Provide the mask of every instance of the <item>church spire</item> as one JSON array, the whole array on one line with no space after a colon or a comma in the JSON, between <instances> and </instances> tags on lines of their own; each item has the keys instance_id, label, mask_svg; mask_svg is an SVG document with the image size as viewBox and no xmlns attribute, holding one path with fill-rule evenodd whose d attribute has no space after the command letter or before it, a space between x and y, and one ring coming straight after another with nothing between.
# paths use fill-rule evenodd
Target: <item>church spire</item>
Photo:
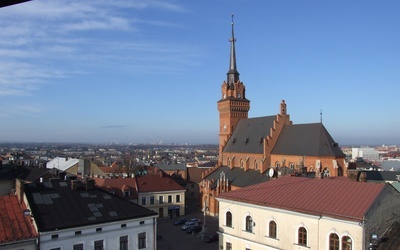
<instances>
[{"instance_id":1,"label":"church spire","mask_svg":"<svg viewBox=\"0 0 400 250\"><path fill-rule=\"evenodd\" d=\"M227 82L228 86L230 86L237 82L239 79L239 72L237 71L236 62L235 44L236 40L234 36L234 24L233 19L234 15L232 14L231 13L232 20L231 24L232 28L232 36L229 41L230 41L231 45L230 50L230 61L229 70L227 74Z\"/></svg>"}]
</instances>

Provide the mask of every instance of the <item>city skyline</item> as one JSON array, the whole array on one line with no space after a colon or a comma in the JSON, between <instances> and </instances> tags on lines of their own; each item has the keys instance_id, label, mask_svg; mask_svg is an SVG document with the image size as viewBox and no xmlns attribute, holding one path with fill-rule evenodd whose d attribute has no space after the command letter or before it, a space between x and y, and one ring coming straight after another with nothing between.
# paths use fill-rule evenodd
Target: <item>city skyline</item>
<instances>
[{"instance_id":1,"label":"city skyline","mask_svg":"<svg viewBox=\"0 0 400 250\"><path fill-rule=\"evenodd\" d=\"M217 144L219 125L217 102L221 97L220 87L226 76L229 64L229 41L231 30L231 13L234 13L237 65L241 80L246 86L246 98L251 101L249 117L255 117L278 114L281 99L286 100L288 112L294 124L320 122L322 112L323 124L340 145L400 144L400 117L396 98L400 90L400 35L398 10L400 3L394 0L381 3L370 1L340 1L333 3L284 1L254 1L251 6L246 1L190 2L168 1L98 1L92 2L36 0L0 9L0 22L4 28L0 35L0 104L3 108L0 114L0 142L75 142L98 143L115 141L119 143L162 143Z\"/></svg>"}]
</instances>

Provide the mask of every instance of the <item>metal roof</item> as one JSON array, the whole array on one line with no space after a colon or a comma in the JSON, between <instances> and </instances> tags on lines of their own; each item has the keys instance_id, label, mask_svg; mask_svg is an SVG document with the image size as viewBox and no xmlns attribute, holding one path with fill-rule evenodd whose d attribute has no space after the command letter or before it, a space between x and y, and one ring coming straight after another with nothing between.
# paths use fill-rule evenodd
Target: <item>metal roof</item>
<instances>
[{"instance_id":1,"label":"metal roof","mask_svg":"<svg viewBox=\"0 0 400 250\"><path fill-rule=\"evenodd\" d=\"M24 189L27 199L40 232L77 227L88 225L105 223L109 222L139 218L158 215L156 213L148 209L108 193L95 187L86 189L77 182L77 190L72 190L71 186L69 181L55 180L51 180L51 182L35 183L25 184Z\"/></svg>"},{"instance_id":2,"label":"metal roof","mask_svg":"<svg viewBox=\"0 0 400 250\"><path fill-rule=\"evenodd\" d=\"M223 193L217 198L254 204L262 206L276 208L303 213L315 215L319 215L358 221L362 220L367 213L371 206L381 194L386 187L391 187L387 184L382 184L359 182L351 181L340 177L329 179L316 179L297 177L287 175L283 177L229 192Z\"/></svg>"},{"instance_id":3,"label":"metal roof","mask_svg":"<svg viewBox=\"0 0 400 250\"><path fill-rule=\"evenodd\" d=\"M336 142L335 142L322 123L313 123L309 124L285 125L271 153L272 154L296 155L305 156L326 156L345 157L345 154L341 150Z\"/></svg>"}]
</instances>

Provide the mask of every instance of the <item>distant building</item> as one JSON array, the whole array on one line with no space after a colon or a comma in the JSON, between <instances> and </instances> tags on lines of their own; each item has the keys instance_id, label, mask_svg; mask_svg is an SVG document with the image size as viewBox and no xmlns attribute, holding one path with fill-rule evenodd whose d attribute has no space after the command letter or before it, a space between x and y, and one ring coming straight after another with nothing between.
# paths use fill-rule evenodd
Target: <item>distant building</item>
<instances>
[{"instance_id":1,"label":"distant building","mask_svg":"<svg viewBox=\"0 0 400 250\"><path fill-rule=\"evenodd\" d=\"M361 147L363 148L352 148L352 159L362 158L363 159L367 161L378 161L379 159L379 151L373 148L365 147Z\"/></svg>"},{"instance_id":2,"label":"distant building","mask_svg":"<svg viewBox=\"0 0 400 250\"><path fill-rule=\"evenodd\" d=\"M161 170L158 174L152 175L135 176L137 187L138 196L138 200L139 204L148 208L158 213L160 218L170 216L178 216L185 215L185 193L186 189L181 186Z\"/></svg>"},{"instance_id":3,"label":"distant building","mask_svg":"<svg viewBox=\"0 0 400 250\"><path fill-rule=\"evenodd\" d=\"M141 175L137 175L133 178L93 178L95 181L97 186L106 191L120 197L136 203L153 211L159 214L159 218L170 216L178 216L185 215L185 193L186 189L177 183L168 175L159 170L157 174Z\"/></svg>"},{"instance_id":4,"label":"distant building","mask_svg":"<svg viewBox=\"0 0 400 250\"><path fill-rule=\"evenodd\" d=\"M28 184L17 184L17 193L27 201L27 205L31 212L37 229L39 233L39 243L41 249L156 249L156 236L157 232L156 223L157 214L148 209L108 193L95 187L94 183L91 179L86 182L58 180L51 180L42 182L35 182Z\"/></svg>"},{"instance_id":5,"label":"distant building","mask_svg":"<svg viewBox=\"0 0 400 250\"><path fill-rule=\"evenodd\" d=\"M381 184L350 181L348 178L340 177L329 179L315 179L287 175L287 176L247 187L237 190L220 194L217 198L220 205L219 227L220 231L219 245L221 249L339 249L343 250L360 249L367 249L371 240L372 235L382 235L399 219L400 209L400 193L389 184ZM394 239L385 239L389 242Z\"/></svg>"}]
</instances>

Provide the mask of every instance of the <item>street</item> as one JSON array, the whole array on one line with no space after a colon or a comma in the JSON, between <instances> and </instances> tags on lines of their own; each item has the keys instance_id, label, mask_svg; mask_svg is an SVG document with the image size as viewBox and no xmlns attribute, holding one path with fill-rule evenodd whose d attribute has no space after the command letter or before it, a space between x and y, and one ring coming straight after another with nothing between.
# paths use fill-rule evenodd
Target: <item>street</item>
<instances>
[{"instance_id":1,"label":"street","mask_svg":"<svg viewBox=\"0 0 400 250\"><path fill-rule=\"evenodd\" d=\"M193 250L214 249L218 249L218 241L210 243L204 242L201 238L201 234L196 236L192 235L181 229L181 225L176 226L172 223L181 217L175 217L171 219L169 218L164 218L158 219L158 235L161 235L161 239L157 240L157 250L174 250L189 249ZM215 233L218 229L218 218L214 217L206 216L206 223L207 229L206 234L210 234ZM197 218L201 220L201 225L203 225L204 219L203 214L200 212L196 213L192 213L185 216L180 216L189 219L193 218Z\"/></svg>"}]
</instances>

